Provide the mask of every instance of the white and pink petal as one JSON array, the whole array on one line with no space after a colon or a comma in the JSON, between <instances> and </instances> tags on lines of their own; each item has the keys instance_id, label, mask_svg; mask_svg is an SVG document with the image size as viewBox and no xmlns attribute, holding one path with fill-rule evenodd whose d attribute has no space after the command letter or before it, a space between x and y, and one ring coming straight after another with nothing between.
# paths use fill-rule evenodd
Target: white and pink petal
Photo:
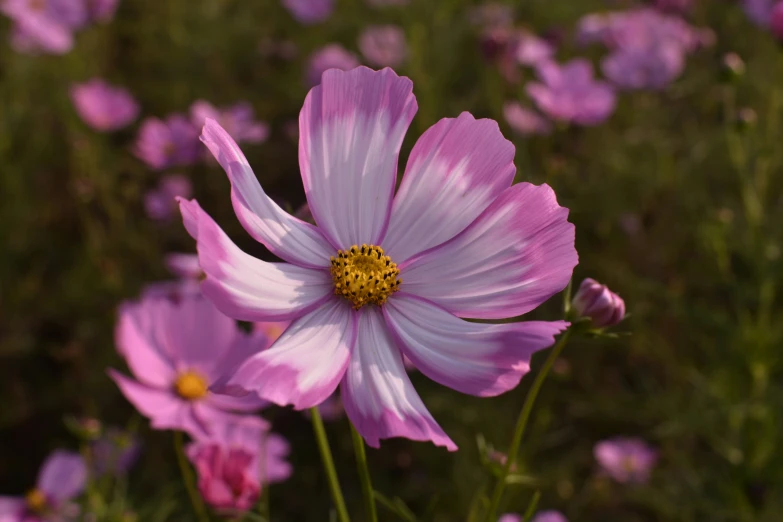
<instances>
[{"instance_id":1,"label":"white and pink petal","mask_svg":"<svg viewBox=\"0 0 783 522\"><path fill-rule=\"evenodd\" d=\"M125 302L119 306L118 322L115 331L115 341L118 351L125 359L128 366L137 379L149 385L163 387L167 386L175 379L175 364L166 346L161 346L159 332L160 311L166 304L167 300L150 298L139 302Z\"/></svg>"},{"instance_id":2,"label":"white and pink petal","mask_svg":"<svg viewBox=\"0 0 783 522\"><path fill-rule=\"evenodd\" d=\"M264 192L247 160L239 147L227 132L215 120L207 118L200 139L209 149L226 172L232 185L231 197L235 212L242 225L255 239L263 244L273 253L284 260L303 267L320 268L329 266L329 258L334 252L334 248L317 228L287 213Z\"/></svg>"},{"instance_id":3,"label":"white and pink petal","mask_svg":"<svg viewBox=\"0 0 783 522\"><path fill-rule=\"evenodd\" d=\"M507 189L472 223L462 232L447 242L422 253L400 265L402 283L401 290L427 299L460 317L487 319L498 319L519 316L535 308L566 286L578 261L578 256L574 246L575 234L574 226L567 221L568 209L558 205L554 192L548 185L537 186L527 183L519 183Z\"/></svg>"},{"instance_id":4,"label":"white and pink petal","mask_svg":"<svg viewBox=\"0 0 783 522\"><path fill-rule=\"evenodd\" d=\"M464 321L431 302L408 294L398 293L388 300L383 309L385 319L403 352L424 375L443 385L467 394L485 397L498 395L516 387L530 368L532 353L552 345L557 334L567 328L568 323L561 321L552 322L534 321L499 324L489 324Z\"/></svg>"},{"instance_id":5,"label":"white and pink petal","mask_svg":"<svg viewBox=\"0 0 783 522\"><path fill-rule=\"evenodd\" d=\"M269 349L261 351L242 364L224 383L220 383L216 388L234 394L248 391L279 405L292 404L297 410L315 406L327 399L335 390L344 374L357 333L357 314L344 299L333 298L318 309L293 322Z\"/></svg>"},{"instance_id":6,"label":"white and pink petal","mask_svg":"<svg viewBox=\"0 0 783 522\"><path fill-rule=\"evenodd\" d=\"M383 241L384 250L398 265L418 253L447 241L463 230L477 217L506 189L511 186L515 173L513 144L504 138L496 122L488 119L475 119L470 113L464 112L457 118L444 118L428 129L419 139L411 152L403 179L394 199L388 231Z\"/></svg>"},{"instance_id":7,"label":"white and pink petal","mask_svg":"<svg viewBox=\"0 0 783 522\"><path fill-rule=\"evenodd\" d=\"M359 313L358 335L346 373L341 384L341 394L346 413L357 430L371 447L379 447L380 439L399 437L420 441L431 441L438 446L446 447L451 452L458 448L434 420L418 395L406 373L401 353L394 341L385 322L381 311L376 307L365 307Z\"/></svg>"},{"instance_id":8,"label":"white and pink petal","mask_svg":"<svg viewBox=\"0 0 783 522\"><path fill-rule=\"evenodd\" d=\"M384 234L387 227L396 178L399 152L404 136L417 109L411 81L387 68L380 71L360 67L349 71L329 70L324 73L320 84L309 91L300 115L299 161L305 191L311 212L320 228L337 248L345 249L354 244L377 244Z\"/></svg>"},{"instance_id":9,"label":"white and pink petal","mask_svg":"<svg viewBox=\"0 0 783 522\"><path fill-rule=\"evenodd\" d=\"M193 201L180 200L180 206L192 229L194 222L197 229L197 246L199 262L207 277L202 284L202 291L221 312L235 319L249 321L270 321L289 320L303 315L324 303L333 294L333 281L328 271L305 268L285 263L268 263L253 257L240 250L205 212Z\"/></svg>"}]
</instances>

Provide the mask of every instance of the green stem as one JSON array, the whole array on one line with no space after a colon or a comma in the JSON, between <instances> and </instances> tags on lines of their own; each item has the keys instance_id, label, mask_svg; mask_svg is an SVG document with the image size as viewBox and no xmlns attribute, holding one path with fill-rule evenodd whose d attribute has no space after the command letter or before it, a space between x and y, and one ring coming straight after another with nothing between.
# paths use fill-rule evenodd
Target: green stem
<instances>
[{"instance_id":1,"label":"green stem","mask_svg":"<svg viewBox=\"0 0 783 522\"><path fill-rule=\"evenodd\" d=\"M196 488L196 484L192 469L188 463L184 450L184 442L183 433L179 431L174 431L174 443L178 464L194 511L199 522L209 522L209 517L205 506Z\"/></svg>"},{"instance_id":2,"label":"green stem","mask_svg":"<svg viewBox=\"0 0 783 522\"><path fill-rule=\"evenodd\" d=\"M494 522L499 505L506 486L506 480L517 458L520 446L534 405L539 392L554 363L564 348L571 333L571 328L565 332L549 354L543 366L536 376L534 381L526 397L517 421L513 436L507 455L507 459L500 476L495 486L485 520L487 522Z\"/></svg>"},{"instance_id":3,"label":"green stem","mask_svg":"<svg viewBox=\"0 0 783 522\"><path fill-rule=\"evenodd\" d=\"M338 479L331 452L324 427L323 422L317 407L310 408L311 418L317 442L326 474L328 479L330 489L337 512L339 522L349 522L350 520Z\"/></svg>"},{"instance_id":4,"label":"green stem","mask_svg":"<svg viewBox=\"0 0 783 522\"><path fill-rule=\"evenodd\" d=\"M536 510L541 494L540 490L536 490L526 510L524 515L523 522L530 522Z\"/></svg>"},{"instance_id":5,"label":"green stem","mask_svg":"<svg viewBox=\"0 0 783 522\"><path fill-rule=\"evenodd\" d=\"M350 424L354 448L357 461L357 467L361 482L365 503L367 518L367 522L377 522L377 516L376 507L366 455L365 447L363 439L351 422Z\"/></svg>"}]
</instances>

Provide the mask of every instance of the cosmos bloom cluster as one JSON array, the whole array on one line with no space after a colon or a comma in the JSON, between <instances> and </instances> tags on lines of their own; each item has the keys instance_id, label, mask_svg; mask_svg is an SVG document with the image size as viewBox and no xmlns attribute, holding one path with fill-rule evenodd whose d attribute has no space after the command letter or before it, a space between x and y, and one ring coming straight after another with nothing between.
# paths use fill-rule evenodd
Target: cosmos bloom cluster
<instances>
[{"instance_id":1,"label":"cosmos bloom cluster","mask_svg":"<svg viewBox=\"0 0 783 522\"><path fill-rule=\"evenodd\" d=\"M74 44L74 32L85 28L95 22L103 23L111 20L120 0L1 0L0 11L12 20L11 43L17 51L28 53L42 53L63 54L70 51Z\"/></svg>"}]
</instances>

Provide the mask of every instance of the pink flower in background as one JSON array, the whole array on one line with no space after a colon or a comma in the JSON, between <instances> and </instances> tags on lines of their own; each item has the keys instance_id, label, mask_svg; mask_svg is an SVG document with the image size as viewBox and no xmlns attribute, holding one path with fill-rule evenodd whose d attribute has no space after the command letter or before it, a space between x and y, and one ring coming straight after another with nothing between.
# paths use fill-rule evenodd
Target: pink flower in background
<instances>
[{"instance_id":1,"label":"pink flower in background","mask_svg":"<svg viewBox=\"0 0 783 522\"><path fill-rule=\"evenodd\" d=\"M87 480L87 469L80 454L59 450L52 453L43 464L38 476L36 486L23 497L0 496L0 522L45 522L57 520L66 515L72 514L77 507L69 502L83 491Z\"/></svg>"},{"instance_id":2,"label":"pink flower in background","mask_svg":"<svg viewBox=\"0 0 783 522\"><path fill-rule=\"evenodd\" d=\"M348 51L339 44L330 44L313 53L310 57L307 72L307 79L310 85L318 85L321 81L322 74L326 71L330 69L349 70L359 66L359 61L355 54Z\"/></svg>"},{"instance_id":3,"label":"pink flower in background","mask_svg":"<svg viewBox=\"0 0 783 522\"><path fill-rule=\"evenodd\" d=\"M497 522L524 522L523 518L519 515L515 514L512 514L508 513L510 514L505 514L501 515Z\"/></svg>"},{"instance_id":4,"label":"pink flower in background","mask_svg":"<svg viewBox=\"0 0 783 522\"><path fill-rule=\"evenodd\" d=\"M126 126L137 118L139 111L139 106L131 94L125 89L113 86L97 78L81 84L75 84L72 88L70 93L72 101L79 115L83 121L95 129L101 131L109 131L118 129Z\"/></svg>"},{"instance_id":5,"label":"pink flower in background","mask_svg":"<svg viewBox=\"0 0 783 522\"><path fill-rule=\"evenodd\" d=\"M612 52L602 60L601 67L604 74L613 84L622 89L644 89L655 90L664 88L681 75L685 67L685 56L680 47L670 44L660 44L660 45L643 48L633 48Z\"/></svg>"},{"instance_id":6,"label":"pink flower in background","mask_svg":"<svg viewBox=\"0 0 783 522\"><path fill-rule=\"evenodd\" d=\"M44 52L56 54L63 54L69 52L73 46L73 30L80 28L88 21L88 15L86 6L82 0L1 0L0 5L0 12L11 18L14 23L11 39L12 44L17 51L24 52Z\"/></svg>"},{"instance_id":7,"label":"pink flower in background","mask_svg":"<svg viewBox=\"0 0 783 522\"><path fill-rule=\"evenodd\" d=\"M206 299L195 295L176 302L166 299L146 298L140 301L123 303L120 308L115 337L118 350L137 380L132 380L113 370L109 370L110 375L127 399L144 415L150 419L153 428L183 430L196 437L208 434L216 425L235 416L232 412L256 411L266 403L254 395L231 397L212 394L208 388L219 376L229 371L256 350L252 338L241 330L233 320L223 315Z\"/></svg>"},{"instance_id":8,"label":"pink flower in background","mask_svg":"<svg viewBox=\"0 0 783 522\"><path fill-rule=\"evenodd\" d=\"M743 5L744 10L749 19L754 23L762 27L769 27L773 9L778 0L741 0Z\"/></svg>"},{"instance_id":9,"label":"pink flower in background","mask_svg":"<svg viewBox=\"0 0 783 522\"><path fill-rule=\"evenodd\" d=\"M217 425L209 437L200 437L186 448L186 454L198 472L198 488L205 502L215 509L233 511L246 511L252 508L259 498L263 484L282 481L288 478L292 472L291 466L285 459L290 450L287 442L279 435L268 433L266 425L256 417L246 416L233 421Z\"/></svg>"},{"instance_id":10,"label":"pink flower in background","mask_svg":"<svg viewBox=\"0 0 783 522\"><path fill-rule=\"evenodd\" d=\"M589 317L592 321L594 326L601 328L616 325L625 317L625 303L618 295L610 291L608 287L590 278L586 278L580 285L572 301L572 307L579 317Z\"/></svg>"},{"instance_id":11,"label":"pink flower in background","mask_svg":"<svg viewBox=\"0 0 783 522\"><path fill-rule=\"evenodd\" d=\"M594 448L594 457L603 470L619 483L646 483L649 479L650 473L658 458L657 452L641 439L619 437L597 443Z\"/></svg>"},{"instance_id":12,"label":"pink flower in background","mask_svg":"<svg viewBox=\"0 0 783 522\"><path fill-rule=\"evenodd\" d=\"M472 24L480 27L486 30L490 30L494 28L508 28L513 24L514 20L513 7L509 5L496 2L486 2L470 10L469 20Z\"/></svg>"},{"instance_id":13,"label":"pink flower in background","mask_svg":"<svg viewBox=\"0 0 783 522\"><path fill-rule=\"evenodd\" d=\"M529 66L536 66L551 59L555 52L555 50L552 45L535 35L526 31L518 31L516 43L515 56L518 63Z\"/></svg>"},{"instance_id":14,"label":"pink flower in background","mask_svg":"<svg viewBox=\"0 0 783 522\"><path fill-rule=\"evenodd\" d=\"M116 13L120 0L87 0L87 2L91 18L97 22L104 23L111 21Z\"/></svg>"},{"instance_id":15,"label":"pink flower in background","mask_svg":"<svg viewBox=\"0 0 783 522\"><path fill-rule=\"evenodd\" d=\"M511 186L515 174L513 145L503 138L495 121L477 120L467 113L440 121L423 134L411 152L404 178L396 195L397 163L402 140L417 109L412 82L387 68L379 72L362 67L346 72L331 69L324 74L321 85L310 90L300 115L299 159L307 201L318 227L303 222L286 213L264 193L245 157L230 136L212 120L207 121L201 138L230 177L234 209L245 230L286 263L267 263L243 253L194 201L180 200L185 227L196 240L200 264L207 275L201 290L228 316L247 321L293 321L271 348L256 353L214 387L229 394L251 391L278 404L293 404L299 411L322 403L340 386L346 413L370 446L378 447L380 439L392 437L426 440L455 451L456 446L431 417L407 376L402 357L404 353L426 377L462 392L483 397L497 395L515 387L528 370L531 354L550 345L568 323L535 321L497 324L467 322L463 318L500 319L525 314L565 287L577 262L573 226L566 221L568 210L558 205L552 188L522 183Z\"/></svg>"},{"instance_id":16,"label":"pink flower in background","mask_svg":"<svg viewBox=\"0 0 783 522\"><path fill-rule=\"evenodd\" d=\"M201 296L200 280L205 276L198 263L198 256L194 254L174 253L165 256L164 263L169 271L178 278L178 280L157 282L146 285L142 293L142 298L164 298L176 302L195 296Z\"/></svg>"},{"instance_id":17,"label":"pink flower in background","mask_svg":"<svg viewBox=\"0 0 783 522\"><path fill-rule=\"evenodd\" d=\"M218 109L205 100L200 100L193 103L190 110L192 122L198 128L202 127L207 118L214 119L238 142L260 143L268 138L270 130L268 125L263 122L255 121L253 107L247 102L242 102L223 109Z\"/></svg>"},{"instance_id":18,"label":"pink flower in background","mask_svg":"<svg viewBox=\"0 0 783 522\"><path fill-rule=\"evenodd\" d=\"M552 130L552 124L546 119L537 113L523 106L517 102L508 102L504 104L503 110L504 118L513 130L523 135L544 135L549 134Z\"/></svg>"},{"instance_id":19,"label":"pink flower in background","mask_svg":"<svg viewBox=\"0 0 783 522\"><path fill-rule=\"evenodd\" d=\"M179 174L170 174L162 177L159 183L158 187L147 192L144 198L144 205L146 213L151 219L159 221L166 221L172 218L176 209L176 197L184 197L188 198L192 193L192 186L190 181L186 176Z\"/></svg>"},{"instance_id":20,"label":"pink flower in background","mask_svg":"<svg viewBox=\"0 0 783 522\"><path fill-rule=\"evenodd\" d=\"M141 441L131 433L117 428L109 428L104 434L90 445L91 465L92 472L96 477L106 474L121 475L126 474L138 459L141 452Z\"/></svg>"},{"instance_id":21,"label":"pink flower in background","mask_svg":"<svg viewBox=\"0 0 783 522\"><path fill-rule=\"evenodd\" d=\"M770 28L774 36L775 36L779 39L783 40L783 0L776 2L771 12L770 19Z\"/></svg>"},{"instance_id":22,"label":"pink flower in background","mask_svg":"<svg viewBox=\"0 0 783 522\"><path fill-rule=\"evenodd\" d=\"M155 118L146 118L140 128L135 148L135 154L151 168L157 170L161 170L175 166L180 166L194 163L200 156L200 149L198 145L198 131L185 116L178 114L168 116L165 121Z\"/></svg>"},{"instance_id":23,"label":"pink flower in background","mask_svg":"<svg viewBox=\"0 0 783 522\"><path fill-rule=\"evenodd\" d=\"M614 91L607 83L593 78L593 71L590 62L584 59L575 59L562 65L552 62L547 62L539 65L536 70L540 81L527 84L526 91L537 105L538 109L552 119L582 125L596 125L602 123L614 112L616 100Z\"/></svg>"},{"instance_id":24,"label":"pink flower in background","mask_svg":"<svg viewBox=\"0 0 783 522\"><path fill-rule=\"evenodd\" d=\"M298 22L308 25L322 22L329 18L334 9L335 0L281 0L284 6Z\"/></svg>"},{"instance_id":25,"label":"pink flower in background","mask_svg":"<svg viewBox=\"0 0 783 522\"><path fill-rule=\"evenodd\" d=\"M565 516L561 513L557 511L553 510L547 510L536 513L530 522L568 522Z\"/></svg>"},{"instance_id":26,"label":"pink flower in background","mask_svg":"<svg viewBox=\"0 0 783 522\"><path fill-rule=\"evenodd\" d=\"M361 52L370 64L383 67L384 66L396 67L402 64L407 57L408 51L404 32L401 27L393 25L381 25L377 26L369 26L364 29L359 37L358 45Z\"/></svg>"}]
</instances>

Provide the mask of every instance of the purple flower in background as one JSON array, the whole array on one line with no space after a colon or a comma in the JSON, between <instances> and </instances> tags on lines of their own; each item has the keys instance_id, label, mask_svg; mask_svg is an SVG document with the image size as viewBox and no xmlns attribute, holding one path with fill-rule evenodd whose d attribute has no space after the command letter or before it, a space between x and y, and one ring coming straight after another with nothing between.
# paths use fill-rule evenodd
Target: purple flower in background
<instances>
[{"instance_id":1,"label":"purple flower in background","mask_svg":"<svg viewBox=\"0 0 783 522\"><path fill-rule=\"evenodd\" d=\"M654 46L635 48L623 49L612 52L602 60L601 67L604 74L613 84L622 89L633 90L643 89L656 90L664 88L681 75L685 66L685 56L681 48L674 44L662 43Z\"/></svg>"},{"instance_id":2,"label":"purple flower in background","mask_svg":"<svg viewBox=\"0 0 783 522\"><path fill-rule=\"evenodd\" d=\"M96 78L84 83L74 85L70 92L71 98L78 113L83 121L95 129L101 131L110 131L124 127L136 119L139 112L139 105L128 91L122 88L114 87L102 80Z\"/></svg>"},{"instance_id":3,"label":"purple flower in background","mask_svg":"<svg viewBox=\"0 0 783 522\"><path fill-rule=\"evenodd\" d=\"M592 13L582 17L577 23L575 40L581 45L586 45L594 43L602 43L608 39L608 35L613 21L613 14L603 13Z\"/></svg>"},{"instance_id":4,"label":"purple flower in background","mask_svg":"<svg viewBox=\"0 0 783 522\"><path fill-rule=\"evenodd\" d=\"M361 52L370 64L382 67L387 66L396 67L402 64L407 57L407 46L404 32L401 27L393 25L379 25L366 27L359 36L358 45Z\"/></svg>"},{"instance_id":5,"label":"purple flower in background","mask_svg":"<svg viewBox=\"0 0 783 522\"><path fill-rule=\"evenodd\" d=\"M769 27L773 8L778 0L742 0L743 8L746 14L751 21L757 25L763 27Z\"/></svg>"},{"instance_id":6,"label":"purple flower in background","mask_svg":"<svg viewBox=\"0 0 783 522\"><path fill-rule=\"evenodd\" d=\"M501 515L497 522L524 522L523 518L520 515L507 513L509 514L505 514Z\"/></svg>"},{"instance_id":7,"label":"purple flower in background","mask_svg":"<svg viewBox=\"0 0 783 522\"><path fill-rule=\"evenodd\" d=\"M141 452L141 441L132 434L117 428L109 428L102 436L91 444L91 461L93 472L97 477L108 473L116 475L126 474L138 459Z\"/></svg>"},{"instance_id":8,"label":"purple flower in background","mask_svg":"<svg viewBox=\"0 0 783 522\"><path fill-rule=\"evenodd\" d=\"M254 110L248 102L242 102L223 109L218 109L205 100L200 100L193 103L190 110L192 122L198 129L203 126L207 118L213 119L219 122L224 129L238 142L260 143L267 139L270 131L266 123L254 120Z\"/></svg>"},{"instance_id":9,"label":"purple flower in background","mask_svg":"<svg viewBox=\"0 0 783 522\"><path fill-rule=\"evenodd\" d=\"M0 11L10 18L14 23L12 31L11 42L15 49L21 52L46 52L56 54L65 54L73 47L72 31L85 25L88 20L88 13L83 0L3 0L0 4Z\"/></svg>"},{"instance_id":10,"label":"purple flower in background","mask_svg":"<svg viewBox=\"0 0 783 522\"><path fill-rule=\"evenodd\" d=\"M622 483L646 483L649 479L650 473L658 458L657 452L641 439L619 437L597 443L594 448L594 457L604 472L608 473L615 481Z\"/></svg>"},{"instance_id":11,"label":"purple flower in background","mask_svg":"<svg viewBox=\"0 0 783 522\"><path fill-rule=\"evenodd\" d=\"M504 104L503 111L504 118L513 130L522 135L544 135L549 134L552 130L552 124L546 119L532 110L524 107L517 102L508 102Z\"/></svg>"},{"instance_id":12,"label":"purple flower in background","mask_svg":"<svg viewBox=\"0 0 783 522\"><path fill-rule=\"evenodd\" d=\"M232 512L249 510L255 505L261 492L262 485L285 480L292 474L292 467L285 459L290 450L287 442L279 435L268 433L265 424L255 417L245 416L216 426L212 434L207 437L199 437L186 448L186 454L197 470L199 491L207 504L216 509Z\"/></svg>"},{"instance_id":13,"label":"purple flower in background","mask_svg":"<svg viewBox=\"0 0 783 522\"><path fill-rule=\"evenodd\" d=\"M589 317L592 321L594 326L601 328L616 325L625 317L625 303L618 295L610 291L608 287L590 278L586 278L580 285L572 301L572 307L579 317Z\"/></svg>"},{"instance_id":14,"label":"purple flower in background","mask_svg":"<svg viewBox=\"0 0 783 522\"><path fill-rule=\"evenodd\" d=\"M552 510L537 512L530 522L569 522L562 513ZM521 516L514 514L503 514L498 520L498 522L525 522Z\"/></svg>"},{"instance_id":15,"label":"purple flower in background","mask_svg":"<svg viewBox=\"0 0 783 522\"><path fill-rule=\"evenodd\" d=\"M360 65L358 58L339 44L330 44L313 53L310 57L307 72L307 79L310 85L318 85L321 81L322 74L329 69L337 69L345 71L356 68Z\"/></svg>"},{"instance_id":16,"label":"purple flower in background","mask_svg":"<svg viewBox=\"0 0 783 522\"><path fill-rule=\"evenodd\" d=\"M535 66L551 59L554 54L555 50L549 43L535 35L526 31L517 31L515 55L517 62L523 65L531 66Z\"/></svg>"},{"instance_id":17,"label":"purple flower in background","mask_svg":"<svg viewBox=\"0 0 783 522\"><path fill-rule=\"evenodd\" d=\"M600 124L614 112L616 99L613 89L605 82L593 78L592 65L586 59L575 59L562 65L552 62L541 63L536 69L540 82L529 83L526 87L526 91L542 112L552 119L587 126Z\"/></svg>"},{"instance_id":18,"label":"purple flower in background","mask_svg":"<svg viewBox=\"0 0 783 522\"><path fill-rule=\"evenodd\" d=\"M48 522L58 520L62 516L72 513L78 507L68 502L83 491L87 480L87 470L84 462L80 454L59 450L51 454L43 464L38 476L36 486L23 497L0 496L0 522Z\"/></svg>"},{"instance_id":19,"label":"purple flower in background","mask_svg":"<svg viewBox=\"0 0 783 522\"><path fill-rule=\"evenodd\" d=\"M298 22L308 25L323 22L331 15L334 9L335 0L281 0L284 6Z\"/></svg>"},{"instance_id":20,"label":"purple flower in background","mask_svg":"<svg viewBox=\"0 0 783 522\"><path fill-rule=\"evenodd\" d=\"M278 404L293 404L299 411L322 403L339 387L348 418L371 446L378 447L381 439L397 437L429 441L453 451L456 447L427 410L405 372L403 353L425 376L461 392L484 397L497 395L514 388L528 371L532 354L551 345L568 323L535 321L492 324L465 321L461 318L501 319L525 314L565 287L577 262L572 226L550 187L522 183L514 185L514 146L502 136L496 122L466 114L441 120L422 135L410 154L404 178L394 196L400 147L417 108L412 82L387 68L377 72L363 66L349 71L329 70L307 96L300 117L299 161L305 191L317 228L288 215L266 195L236 143L214 120L208 120L201 138L226 171L231 183L234 209L245 230L286 263L268 263L242 252L195 201L180 200L185 227L198 244L199 262L207 275L201 289L228 316L249 321L293 321L272 347L254 354L214 388L231 394L249 391Z\"/></svg>"},{"instance_id":21,"label":"purple flower in background","mask_svg":"<svg viewBox=\"0 0 783 522\"><path fill-rule=\"evenodd\" d=\"M164 263L171 273L183 279L198 279L204 276L203 272L198 263L198 258L197 254L175 253L165 255Z\"/></svg>"},{"instance_id":22,"label":"purple flower in background","mask_svg":"<svg viewBox=\"0 0 783 522\"><path fill-rule=\"evenodd\" d=\"M204 276L203 272L198 264L198 256L194 254L174 253L165 256L164 263L172 274L179 278L176 280L151 283L145 287L142 294L142 298L164 298L176 302L195 296L201 295L200 286L200 281Z\"/></svg>"},{"instance_id":23,"label":"purple flower in background","mask_svg":"<svg viewBox=\"0 0 783 522\"><path fill-rule=\"evenodd\" d=\"M162 177L157 187L148 191L144 197L144 205L146 213L150 219L161 221L166 221L172 218L176 209L176 197L189 197L192 193L192 186L188 178L180 174L170 174Z\"/></svg>"},{"instance_id":24,"label":"purple flower in background","mask_svg":"<svg viewBox=\"0 0 783 522\"><path fill-rule=\"evenodd\" d=\"M146 298L140 301L123 303L120 308L115 337L118 350L137 380L132 380L113 370L109 370L110 375L125 396L141 413L149 418L153 428L183 430L195 437L209 434L216 425L234 417L233 411L243 412L256 411L266 403L254 395L231 397L212 394L208 388L220 376L230 370L256 350L251 337L243 332L234 321L218 312L209 301L199 296L192 296L176 302L166 299Z\"/></svg>"},{"instance_id":25,"label":"purple flower in background","mask_svg":"<svg viewBox=\"0 0 783 522\"><path fill-rule=\"evenodd\" d=\"M200 156L200 150L198 142L198 132L186 116L175 114L167 117L165 121L155 118L146 118L140 128L135 148L135 154L150 167L156 170L161 170L175 166L187 165L196 161Z\"/></svg>"},{"instance_id":26,"label":"purple flower in background","mask_svg":"<svg viewBox=\"0 0 783 522\"><path fill-rule=\"evenodd\" d=\"M783 0L776 2L771 12L770 19L770 28L774 36L775 36L779 39L783 40Z\"/></svg>"},{"instance_id":27,"label":"purple flower in background","mask_svg":"<svg viewBox=\"0 0 783 522\"><path fill-rule=\"evenodd\" d=\"M94 20L101 23L105 23L111 21L115 14L119 4L119 0L87 0L90 16Z\"/></svg>"}]
</instances>

